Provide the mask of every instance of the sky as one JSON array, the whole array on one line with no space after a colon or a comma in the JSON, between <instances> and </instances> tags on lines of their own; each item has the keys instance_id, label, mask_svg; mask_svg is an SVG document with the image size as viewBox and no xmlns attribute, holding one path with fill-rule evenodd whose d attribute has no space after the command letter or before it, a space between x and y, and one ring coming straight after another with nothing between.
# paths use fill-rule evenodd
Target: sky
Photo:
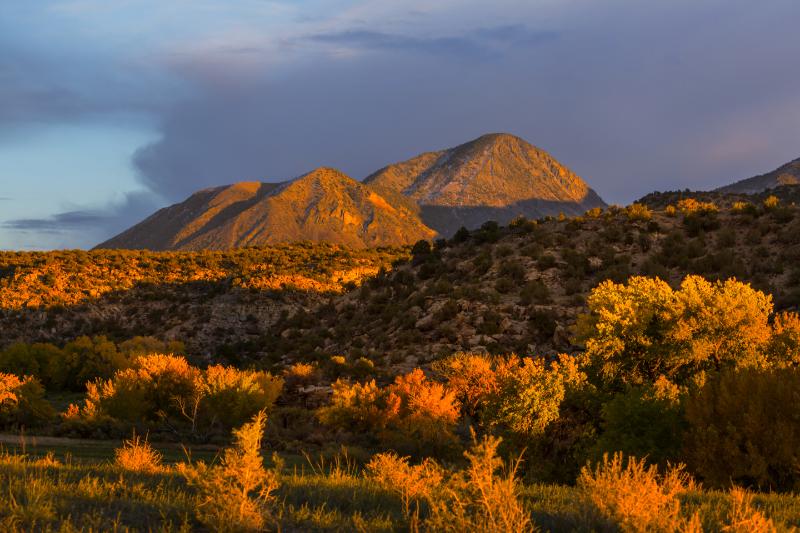
<instances>
[{"instance_id":1,"label":"sky","mask_svg":"<svg viewBox=\"0 0 800 533\"><path fill-rule=\"evenodd\" d=\"M800 30L800 3L795 0L491 0L236 0L1 0L0 5L0 250L88 248L201 188L246 180L283 181L324 165L337 167L359 180L382 166L428 151L454 146L488 132L510 132L544 149L582 176L608 203L627 204L653 190L708 189L771 170L800 156Z\"/></svg>"}]
</instances>

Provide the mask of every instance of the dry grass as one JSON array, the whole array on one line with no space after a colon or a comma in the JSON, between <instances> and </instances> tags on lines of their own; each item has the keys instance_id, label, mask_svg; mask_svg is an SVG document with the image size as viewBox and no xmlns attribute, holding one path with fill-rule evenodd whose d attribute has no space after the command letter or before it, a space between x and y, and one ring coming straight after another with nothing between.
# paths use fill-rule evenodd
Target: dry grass
<instances>
[{"instance_id":1,"label":"dry grass","mask_svg":"<svg viewBox=\"0 0 800 533\"><path fill-rule=\"evenodd\" d=\"M621 453L616 453L610 458L606 454L594 470L584 467L578 480L578 485L583 494L589 518L594 524L603 528L616 529L627 532L668 531L691 530L700 526L694 516L688 521L682 519L679 495L693 487L693 483L681 466L669 468L664 475L659 475L656 465L647 466L645 461L630 457L626 461Z\"/></svg>"},{"instance_id":2,"label":"dry grass","mask_svg":"<svg viewBox=\"0 0 800 533\"><path fill-rule=\"evenodd\" d=\"M219 464L210 465L200 462L194 465L179 465L181 470L190 486L194 487L198 494L198 519L215 531L246 531L263 530L272 520L270 507L274 500L273 492L279 487L278 475L273 471L265 469L260 451L266 417L262 410L255 416L251 422L234 431L235 442L234 446L225 450Z\"/></svg>"},{"instance_id":3,"label":"dry grass","mask_svg":"<svg viewBox=\"0 0 800 533\"><path fill-rule=\"evenodd\" d=\"M476 442L470 451L464 453L470 464L465 470L457 472L448 479L441 490L435 492L430 500L430 516L423 522L427 530L448 532L483 531L517 533L535 530L528 513L524 507L520 495L522 487L516 478L516 464L508 465L496 454L501 439L486 436L480 443Z\"/></svg>"},{"instance_id":4,"label":"dry grass","mask_svg":"<svg viewBox=\"0 0 800 533\"><path fill-rule=\"evenodd\" d=\"M731 507L727 519L727 525L721 529L722 531L734 533L773 533L779 531L772 519L767 518L759 511L752 506L752 495L743 489L736 487L730 490Z\"/></svg>"},{"instance_id":5,"label":"dry grass","mask_svg":"<svg viewBox=\"0 0 800 533\"><path fill-rule=\"evenodd\" d=\"M409 457L401 457L392 452L376 454L366 466L368 477L375 480L383 487L400 496L406 516L411 516L411 502L416 503L415 512L418 516L420 502L424 499L430 499L435 491L438 490L443 478L443 469L434 461L426 458L420 465L409 465Z\"/></svg>"},{"instance_id":6,"label":"dry grass","mask_svg":"<svg viewBox=\"0 0 800 533\"><path fill-rule=\"evenodd\" d=\"M152 448L146 438L142 439L139 435L134 434L131 439L125 441L123 447L115 450L115 464L127 470L138 472L154 473L162 470L162 454Z\"/></svg>"}]
</instances>

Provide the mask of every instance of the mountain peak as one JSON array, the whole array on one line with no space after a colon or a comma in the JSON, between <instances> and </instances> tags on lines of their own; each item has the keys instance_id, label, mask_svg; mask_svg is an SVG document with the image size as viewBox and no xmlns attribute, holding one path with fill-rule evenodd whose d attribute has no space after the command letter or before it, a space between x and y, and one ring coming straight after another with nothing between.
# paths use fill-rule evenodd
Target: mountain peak
<instances>
[{"instance_id":1,"label":"mountain peak","mask_svg":"<svg viewBox=\"0 0 800 533\"><path fill-rule=\"evenodd\" d=\"M415 201L428 216L425 223L444 234L452 234L461 224L474 228L490 218L505 223L519 215L534 217L557 213L578 214L591 207L606 205L583 180L548 154L519 137L505 133L490 133L450 149L422 154L407 161L387 166L363 180L382 193L393 191Z\"/></svg>"},{"instance_id":2,"label":"mountain peak","mask_svg":"<svg viewBox=\"0 0 800 533\"><path fill-rule=\"evenodd\" d=\"M331 242L357 248L386 245L403 245L434 237L435 232L423 224L415 212L396 205L335 168L320 167L293 180L281 183L242 182L197 192L183 202L164 209L123 233L101 244L97 248L142 248L160 250L226 249L305 240Z\"/></svg>"}]
</instances>

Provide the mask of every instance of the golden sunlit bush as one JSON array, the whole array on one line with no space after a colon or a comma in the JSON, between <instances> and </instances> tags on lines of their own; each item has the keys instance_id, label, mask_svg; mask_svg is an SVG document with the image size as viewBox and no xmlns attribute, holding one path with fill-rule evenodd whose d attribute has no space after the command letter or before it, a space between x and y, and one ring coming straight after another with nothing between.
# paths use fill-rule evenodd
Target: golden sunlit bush
<instances>
[{"instance_id":1,"label":"golden sunlit bush","mask_svg":"<svg viewBox=\"0 0 800 533\"><path fill-rule=\"evenodd\" d=\"M283 373L284 380L287 387L292 388L302 387L316 384L320 378L320 371L317 365L306 363L295 363L286 368Z\"/></svg>"},{"instance_id":2,"label":"golden sunlit bush","mask_svg":"<svg viewBox=\"0 0 800 533\"><path fill-rule=\"evenodd\" d=\"M489 395L494 394L498 389L497 377L492 358L485 354L459 352L451 356L434 362L432 367L446 382L449 389L454 391L466 414L473 417L477 415L481 405Z\"/></svg>"},{"instance_id":3,"label":"golden sunlit bush","mask_svg":"<svg viewBox=\"0 0 800 533\"><path fill-rule=\"evenodd\" d=\"M415 513L419 514L419 503L425 499L430 499L442 481L444 473L443 469L434 461L427 458L417 465L410 465L408 457L401 457L393 452L375 454L366 466L367 475L386 489L397 494L402 501L405 514L411 517L411 504L415 503Z\"/></svg>"},{"instance_id":4,"label":"golden sunlit bush","mask_svg":"<svg viewBox=\"0 0 800 533\"><path fill-rule=\"evenodd\" d=\"M498 359L496 372L498 385L495 392L487 396L483 419L486 425L521 438L531 438L542 434L550 423L558 419L560 413L559 409L569 387L580 387L586 378L575 359L563 353L557 360L548 363L542 358L519 358L514 355L504 359Z\"/></svg>"},{"instance_id":5,"label":"golden sunlit bush","mask_svg":"<svg viewBox=\"0 0 800 533\"><path fill-rule=\"evenodd\" d=\"M138 357L134 362L134 367L119 371L110 379L88 383L85 412L92 417L103 415L127 422L156 422L166 417L178 417L180 413L179 408L179 400L193 396L200 371L193 367L181 356L155 354Z\"/></svg>"},{"instance_id":6,"label":"golden sunlit bush","mask_svg":"<svg viewBox=\"0 0 800 533\"><path fill-rule=\"evenodd\" d=\"M118 371L111 379L88 383L83 417L90 421L108 418L130 424L140 424L156 429L164 425L171 429L201 436L223 432L243 423L259 411L271 408L281 391L282 380L262 371L240 370L215 364L203 370L192 367L182 356L154 354L135 359L133 368Z\"/></svg>"},{"instance_id":7,"label":"golden sunlit bush","mask_svg":"<svg viewBox=\"0 0 800 533\"><path fill-rule=\"evenodd\" d=\"M470 451L464 453L470 464L466 469L455 473L448 478L441 489L433 492L430 501L430 514L424 524L429 530L449 532L484 531L515 533L535 530L530 517L523 504L520 495L522 487L516 478L516 465L505 464L498 456L497 451L501 441L492 437L485 437L482 441L475 443Z\"/></svg>"},{"instance_id":8,"label":"golden sunlit bush","mask_svg":"<svg viewBox=\"0 0 800 533\"><path fill-rule=\"evenodd\" d=\"M686 419L688 426L685 447L685 455L687 462L706 484L718 487L726 487L733 483L744 486L783 491L800 489L800 471L796 468L800 461L800 449L797 444L800 440L800 368L781 368L769 370L747 369L723 372L706 382L700 390L689 396L686 405Z\"/></svg>"},{"instance_id":9,"label":"golden sunlit bush","mask_svg":"<svg viewBox=\"0 0 800 533\"><path fill-rule=\"evenodd\" d=\"M0 373L0 427L8 427L24 425L31 425L43 422L53 417L55 413L52 407L44 398L44 390L36 379L28 376L20 378L12 374Z\"/></svg>"},{"instance_id":10,"label":"golden sunlit bush","mask_svg":"<svg viewBox=\"0 0 800 533\"><path fill-rule=\"evenodd\" d=\"M386 413L391 422L386 429L386 440L401 449L421 452L430 447L434 451L442 451L453 444L455 439L452 431L459 417L459 405L454 393L446 389L442 384L428 380L420 369L416 369L410 373L396 378L394 383L387 388Z\"/></svg>"},{"instance_id":11,"label":"golden sunlit bush","mask_svg":"<svg viewBox=\"0 0 800 533\"><path fill-rule=\"evenodd\" d=\"M279 475L274 471L265 469L261 453L261 442L267 415L261 410L251 421L234 431L235 445L225 450L218 464L208 465L202 462L191 464L182 463L179 467L190 486L194 487L198 494L198 518L206 525L216 531L245 531L264 530L273 520L270 510L275 499L273 492L279 487Z\"/></svg>"},{"instance_id":12,"label":"golden sunlit bush","mask_svg":"<svg viewBox=\"0 0 800 533\"><path fill-rule=\"evenodd\" d=\"M333 393L330 404L318 410L318 417L326 425L357 434L359 433L374 436L383 444L401 451L426 454L442 452L452 446L455 440L453 429L458 419L459 405L454 393L438 383L429 381L421 370L417 369L408 374L397 377L394 383L382 389L373 380L363 384L352 384L339 380L333 384Z\"/></svg>"},{"instance_id":13,"label":"golden sunlit bush","mask_svg":"<svg viewBox=\"0 0 800 533\"><path fill-rule=\"evenodd\" d=\"M198 387L199 391L198 412L202 426L208 430L220 429L226 431L233 427L241 425L260 411L268 412L276 401L282 390L283 380L264 371L244 370L214 364L198 375L199 382Z\"/></svg>"},{"instance_id":14,"label":"golden sunlit bush","mask_svg":"<svg viewBox=\"0 0 800 533\"><path fill-rule=\"evenodd\" d=\"M601 376L608 381L635 385L655 381L661 375L676 383L687 382L700 372L712 370L725 366L744 367L769 365L764 350L771 336L768 320L773 307L771 297L733 279L711 283L699 276L687 276L678 290L674 290L665 282L657 278L633 276L624 285L606 281L597 286L588 297L589 313L578 318L578 337L585 343L587 355Z\"/></svg>"},{"instance_id":15,"label":"golden sunlit bush","mask_svg":"<svg viewBox=\"0 0 800 533\"><path fill-rule=\"evenodd\" d=\"M578 480L578 487L582 491L589 517L595 526L627 532L668 531L684 530L687 524L681 516L678 495L692 488L692 482L681 466L669 468L664 475L659 475L656 465L647 466L644 459L640 460L630 456L626 461L621 453L616 453L610 459L607 454L594 468L584 467Z\"/></svg>"},{"instance_id":16,"label":"golden sunlit bush","mask_svg":"<svg viewBox=\"0 0 800 533\"><path fill-rule=\"evenodd\" d=\"M646 205L638 203L634 203L625 208L625 213L628 219L634 221L649 221L652 217L652 213Z\"/></svg>"},{"instance_id":17,"label":"golden sunlit bush","mask_svg":"<svg viewBox=\"0 0 800 533\"><path fill-rule=\"evenodd\" d=\"M800 366L800 315L793 312L778 313L774 318L772 328L772 335L768 349L768 354L771 361L773 361L775 366L788 366L795 367Z\"/></svg>"},{"instance_id":18,"label":"golden sunlit bush","mask_svg":"<svg viewBox=\"0 0 800 533\"><path fill-rule=\"evenodd\" d=\"M763 205L765 209L770 210L775 208L779 205L780 201L776 196L772 195L770 195L763 201Z\"/></svg>"},{"instance_id":19,"label":"golden sunlit bush","mask_svg":"<svg viewBox=\"0 0 800 533\"><path fill-rule=\"evenodd\" d=\"M733 487L730 491L729 496L731 503L731 507L726 520L726 524L720 531L735 533L775 533L779 530L773 520L766 517L759 511L752 506L752 494L745 490L739 487Z\"/></svg>"},{"instance_id":20,"label":"golden sunlit bush","mask_svg":"<svg viewBox=\"0 0 800 533\"><path fill-rule=\"evenodd\" d=\"M152 448L146 438L142 439L139 435L134 434L131 439L124 441L123 446L115 450L115 464L127 470L138 472L152 473L160 471L162 467L161 464L162 456L159 452Z\"/></svg>"},{"instance_id":21,"label":"golden sunlit bush","mask_svg":"<svg viewBox=\"0 0 800 533\"><path fill-rule=\"evenodd\" d=\"M685 215L696 213L714 213L718 211L718 207L712 202L705 202L690 198L686 198L679 201L676 208L681 211Z\"/></svg>"}]
</instances>

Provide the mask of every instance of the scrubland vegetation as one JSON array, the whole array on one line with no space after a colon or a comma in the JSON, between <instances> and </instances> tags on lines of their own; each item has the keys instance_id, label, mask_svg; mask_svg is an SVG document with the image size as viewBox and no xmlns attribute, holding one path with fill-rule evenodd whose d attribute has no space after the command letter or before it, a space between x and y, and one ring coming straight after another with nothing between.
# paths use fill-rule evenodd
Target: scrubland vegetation
<instances>
[{"instance_id":1,"label":"scrubland vegetation","mask_svg":"<svg viewBox=\"0 0 800 533\"><path fill-rule=\"evenodd\" d=\"M119 440L114 458L77 459L16 449L0 457L0 523L6 530L84 529L414 531L787 531L800 526L800 323L793 288L797 274L790 259L800 252L798 209L775 198L725 205L689 196L655 209L643 203L562 220L516 221L506 229L489 223L474 232L460 231L451 241L414 245L409 263L399 263L345 292L283 314L266 335L249 340L237 365L192 353L170 337L79 337L54 344L16 342L0 352L0 422L5 432ZM165 456L166 442L215 446L217 459ZM437 349L421 348L434 337ZM404 345L405 333L419 332Z\"/></svg>"}]
</instances>

